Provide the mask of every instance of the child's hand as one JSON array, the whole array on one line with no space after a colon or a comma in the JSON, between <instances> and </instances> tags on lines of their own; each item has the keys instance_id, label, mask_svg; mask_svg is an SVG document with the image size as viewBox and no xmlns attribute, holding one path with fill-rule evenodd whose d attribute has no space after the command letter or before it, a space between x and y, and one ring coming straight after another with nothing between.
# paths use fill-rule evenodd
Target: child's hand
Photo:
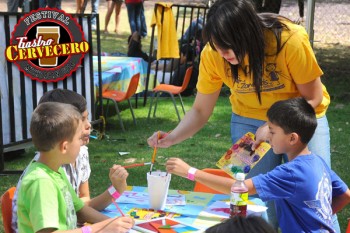
<instances>
[{"instance_id":1,"label":"child's hand","mask_svg":"<svg viewBox=\"0 0 350 233\"><path fill-rule=\"evenodd\" d=\"M133 226L134 224L134 220L130 217L117 217L119 218L114 218L111 223L110 226L112 226L113 230L113 232L124 233L128 232Z\"/></svg>"},{"instance_id":2,"label":"child's hand","mask_svg":"<svg viewBox=\"0 0 350 233\"><path fill-rule=\"evenodd\" d=\"M184 177L186 178L188 173L189 168L190 170L190 165L189 165L182 160L183 159L175 158L171 158L167 160L166 165L166 169L169 173Z\"/></svg>"},{"instance_id":3,"label":"child's hand","mask_svg":"<svg viewBox=\"0 0 350 233\"><path fill-rule=\"evenodd\" d=\"M267 141L269 137L269 128L266 122L264 125L260 126L257 130L255 134L255 141L252 146L252 150L255 151L255 150L260 144L261 143Z\"/></svg>"},{"instance_id":4,"label":"child's hand","mask_svg":"<svg viewBox=\"0 0 350 233\"><path fill-rule=\"evenodd\" d=\"M129 174L128 173L126 169L120 165L118 165L114 164L110 170L109 175L110 181L111 179L112 184L119 193L121 194L126 190L127 184L126 180Z\"/></svg>"}]
</instances>

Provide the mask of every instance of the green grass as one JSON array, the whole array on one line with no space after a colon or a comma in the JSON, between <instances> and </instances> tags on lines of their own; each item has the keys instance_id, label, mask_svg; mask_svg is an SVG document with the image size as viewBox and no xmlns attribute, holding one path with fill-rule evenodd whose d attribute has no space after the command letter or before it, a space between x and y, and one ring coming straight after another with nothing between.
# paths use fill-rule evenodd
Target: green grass
<instances>
[{"instance_id":1,"label":"green grass","mask_svg":"<svg viewBox=\"0 0 350 233\"><path fill-rule=\"evenodd\" d=\"M112 108L110 112L111 116L107 118L108 122L106 132L111 140L91 140L89 145L90 161L92 172L89 182L92 197L104 191L109 186L108 174L109 168L113 163L126 164L127 159L134 158L136 162L149 161L154 149L148 147L146 140L152 133L158 130L168 131L174 128L178 123L176 114L170 99L162 98L157 111L157 117L147 121L149 103L143 108L139 101L139 108L134 109L137 120L137 126L133 125L131 114L125 102L121 106L123 119L127 132L123 133L120 128L119 124ZM347 146L350 145L350 110L348 85L349 81L349 73L347 69L327 70L328 67L348 67L346 47L342 45L337 45L333 47L315 48L317 57L322 67L325 71L325 77L323 81L332 97L332 103L327 113L331 134L332 167L346 183L350 185L350 160L348 160ZM164 170L164 163L167 158L175 156L182 158L197 168L214 167L216 162L230 145L230 125L231 107L227 97L219 97L214 113L205 127L196 135L180 144L166 149L159 149L157 155L157 163L155 168ZM126 53L127 39L129 32L125 8L122 12L119 36L113 33L106 35L101 35L101 44L103 52L121 52ZM25 154L6 158L6 169L24 169L34 155L34 148L27 150ZM128 185L134 185L145 186L147 167L129 169ZM0 176L0 194L4 193L9 187L16 185L19 175ZM185 179L173 176L170 188L176 189L193 190L193 183ZM350 215L350 208L347 207L338 214L342 231L346 231L347 219ZM150 41L150 29L149 36L143 40L143 50L148 52ZM184 98L186 109L190 109L194 99L193 97ZM104 14L103 10L100 15L101 28L102 32L104 28ZM147 19L151 18L151 9L147 9L146 14ZM110 32L114 27L113 15L109 27ZM129 155L119 156L120 151L129 151ZM2 219L0 217L0 233L3 232ZM332 55L337 54L337 59Z\"/></svg>"},{"instance_id":2,"label":"green grass","mask_svg":"<svg viewBox=\"0 0 350 233\"><path fill-rule=\"evenodd\" d=\"M135 114L137 118L137 125L134 127L130 112L126 104L121 104L122 116L127 132L123 133L120 128L119 124L111 106L110 112L111 116L107 118L108 122L107 127L107 134L110 140L91 140L89 145L90 161L92 172L90 179L91 195L94 196L104 191L109 186L108 173L108 169L113 163L122 164L126 164L127 159L134 158L136 162L143 162L149 161L153 152L152 148L148 147L146 140L152 133L158 130L168 131L174 128L178 122L171 100L166 97L160 100L157 112L157 117L147 121L147 117L149 105L135 109ZM187 161L192 165L199 168L211 167L215 167L215 163L222 155L230 145L230 127L229 123L231 110L229 102L227 97L220 97L214 112L208 123L201 131L191 138L178 145L165 149L159 149L157 155L157 163L154 168L164 170L164 163L168 157L180 157ZM349 123L350 105L334 102L329 109L327 116L329 120L331 132L332 167L346 183L350 183L349 163L347 159L347 147L350 143L349 134ZM146 174L148 167L129 168L129 173L128 184L133 185L146 186ZM23 169L33 156L35 150L31 149L26 152L28 153L6 161L6 169ZM172 179L170 188L175 189L192 190L194 184L186 179L174 176ZM0 194L11 186L15 185L18 179L18 175L1 176ZM350 208L348 207L338 214L341 226L344 231L347 217L350 216ZM184 98L186 109L190 109L194 99L193 97ZM129 151L129 155L120 156L118 152L124 152Z\"/></svg>"}]
</instances>

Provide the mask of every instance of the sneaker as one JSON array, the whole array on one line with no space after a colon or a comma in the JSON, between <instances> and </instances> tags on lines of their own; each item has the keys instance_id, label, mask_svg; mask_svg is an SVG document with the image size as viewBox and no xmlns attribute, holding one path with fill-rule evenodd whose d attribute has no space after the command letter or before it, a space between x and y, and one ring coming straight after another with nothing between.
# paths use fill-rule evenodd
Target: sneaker
<instances>
[{"instance_id":1,"label":"sneaker","mask_svg":"<svg viewBox=\"0 0 350 233\"><path fill-rule=\"evenodd\" d=\"M91 28L93 31L96 31L96 26L97 25L93 24L92 23Z\"/></svg>"}]
</instances>

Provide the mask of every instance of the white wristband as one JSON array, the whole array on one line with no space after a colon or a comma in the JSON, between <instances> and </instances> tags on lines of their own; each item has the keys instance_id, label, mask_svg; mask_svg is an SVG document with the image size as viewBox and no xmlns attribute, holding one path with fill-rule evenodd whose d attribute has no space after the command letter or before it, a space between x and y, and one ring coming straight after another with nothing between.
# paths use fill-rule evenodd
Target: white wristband
<instances>
[{"instance_id":1,"label":"white wristband","mask_svg":"<svg viewBox=\"0 0 350 233\"><path fill-rule=\"evenodd\" d=\"M195 179L195 174L197 170L196 168L190 167L190 169L188 171L187 178L190 180L194 181Z\"/></svg>"}]
</instances>

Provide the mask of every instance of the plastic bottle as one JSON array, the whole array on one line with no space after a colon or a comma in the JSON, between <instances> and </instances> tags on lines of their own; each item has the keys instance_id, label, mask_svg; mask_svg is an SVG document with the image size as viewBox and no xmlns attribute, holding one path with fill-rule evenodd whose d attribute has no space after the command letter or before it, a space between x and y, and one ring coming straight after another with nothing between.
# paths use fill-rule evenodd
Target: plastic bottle
<instances>
[{"instance_id":1,"label":"plastic bottle","mask_svg":"<svg viewBox=\"0 0 350 233\"><path fill-rule=\"evenodd\" d=\"M248 191L248 189L244 182L245 177L245 173L237 173L235 177L236 177L236 181L231 187L230 209L230 217L232 218L235 216L246 216L247 212Z\"/></svg>"}]
</instances>

